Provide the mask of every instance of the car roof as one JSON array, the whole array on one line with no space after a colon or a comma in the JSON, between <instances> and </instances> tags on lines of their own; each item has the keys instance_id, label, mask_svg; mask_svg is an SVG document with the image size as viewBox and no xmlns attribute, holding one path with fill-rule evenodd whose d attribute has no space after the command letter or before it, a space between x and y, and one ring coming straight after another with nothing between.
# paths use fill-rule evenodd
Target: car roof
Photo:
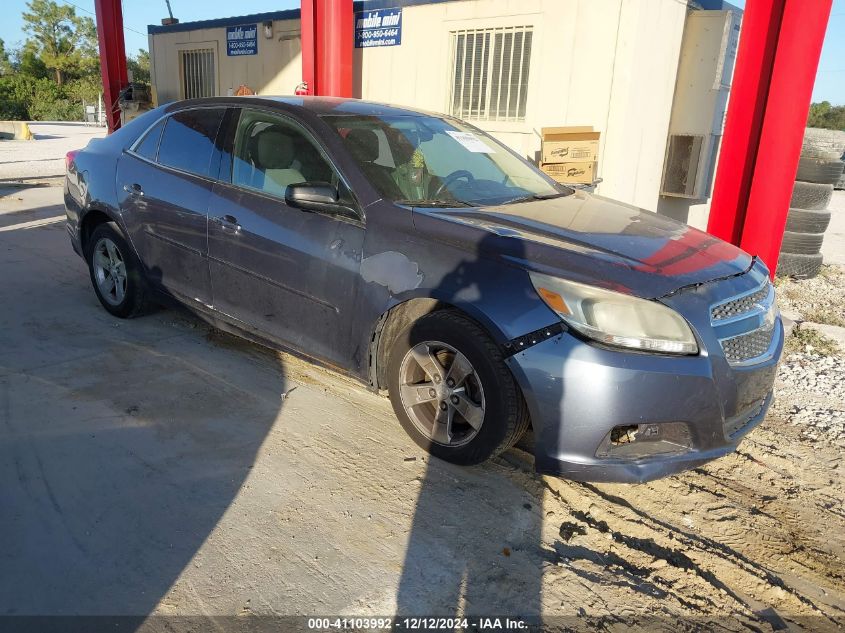
<instances>
[{"instance_id":1,"label":"car roof","mask_svg":"<svg viewBox=\"0 0 845 633\"><path fill-rule=\"evenodd\" d=\"M242 105L249 101L277 103L302 109L317 115L352 115L375 116L446 116L446 115L370 101L349 98L320 96L280 96L255 95L251 96L227 97L212 97L171 103L170 106L204 105L224 104L229 105L237 104Z\"/></svg>"}]
</instances>

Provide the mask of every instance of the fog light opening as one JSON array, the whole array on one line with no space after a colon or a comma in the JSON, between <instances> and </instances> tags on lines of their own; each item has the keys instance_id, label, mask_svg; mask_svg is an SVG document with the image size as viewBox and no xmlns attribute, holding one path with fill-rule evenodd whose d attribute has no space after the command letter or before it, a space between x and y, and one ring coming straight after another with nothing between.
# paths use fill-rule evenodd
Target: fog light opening
<instances>
[{"instance_id":1,"label":"fog light opening","mask_svg":"<svg viewBox=\"0 0 845 633\"><path fill-rule=\"evenodd\" d=\"M639 429L639 425L629 425L625 426L618 426L611 430L610 439L611 445L618 446L633 442L635 441Z\"/></svg>"},{"instance_id":2,"label":"fog light opening","mask_svg":"<svg viewBox=\"0 0 845 633\"><path fill-rule=\"evenodd\" d=\"M688 424L680 422L616 425L603 439L596 452L596 457L631 460L642 459L655 456L666 456L684 453L689 451L691 447L691 439Z\"/></svg>"}]
</instances>

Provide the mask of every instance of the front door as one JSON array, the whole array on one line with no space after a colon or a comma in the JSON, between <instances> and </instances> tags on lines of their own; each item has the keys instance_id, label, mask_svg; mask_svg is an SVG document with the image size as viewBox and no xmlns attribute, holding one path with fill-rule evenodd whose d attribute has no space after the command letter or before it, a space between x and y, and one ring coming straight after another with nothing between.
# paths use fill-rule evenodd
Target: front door
<instances>
[{"instance_id":1,"label":"front door","mask_svg":"<svg viewBox=\"0 0 845 633\"><path fill-rule=\"evenodd\" d=\"M213 186L212 175L216 176L219 163L219 153L215 148L215 141L225 110L221 108L204 108L179 111L156 124L142 139L121 157L118 168L117 186L122 214L132 241L145 267L148 280L165 291L184 300L200 302L207 305L211 304L211 287L207 259L207 210Z\"/></svg>"},{"instance_id":2,"label":"front door","mask_svg":"<svg viewBox=\"0 0 845 633\"><path fill-rule=\"evenodd\" d=\"M286 205L284 197L287 185L304 182L328 182L346 191L339 175L315 140L293 119L272 113L244 108L230 137L228 154L209 204L209 259L215 308L263 334L304 353L343 368L351 367L358 337L350 337L364 234L362 221L340 214L306 211Z\"/></svg>"}]
</instances>

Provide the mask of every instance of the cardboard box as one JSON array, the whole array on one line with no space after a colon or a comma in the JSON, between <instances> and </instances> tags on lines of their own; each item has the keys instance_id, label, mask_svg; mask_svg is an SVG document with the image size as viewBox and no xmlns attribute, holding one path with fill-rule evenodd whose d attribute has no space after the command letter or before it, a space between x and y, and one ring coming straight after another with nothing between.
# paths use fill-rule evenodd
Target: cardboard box
<instances>
[{"instance_id":1,"label":"cardboard box","mask_svg":"<svg viewBox=\"0 0 845 633\"><path fill-rule=\"evenodd\" d=\"M598 160L600 132L593 131L591 127L583 126L573 127L548 127L542 128L542 164L579 162L594 162Z\"/></svg>"},{"instance_id":2,"label":"cardboard box","mask_svg":"<svg viewBox=\"0 0 845 633\"><path fill-rule=\"evenodd\" d=\"M591 161L589 162L575 162L563 163L541 164L541 170L558 182L566 184L591 184L596 180L597 172L597 161Z\"/></svg>"}]
</instances>

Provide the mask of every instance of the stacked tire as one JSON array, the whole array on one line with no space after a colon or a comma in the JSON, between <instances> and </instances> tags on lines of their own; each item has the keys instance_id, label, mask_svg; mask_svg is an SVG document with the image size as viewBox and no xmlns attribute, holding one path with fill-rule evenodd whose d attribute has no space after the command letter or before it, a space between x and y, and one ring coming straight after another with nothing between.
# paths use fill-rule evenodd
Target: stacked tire
<instances>
[{"instance_id":1,"label":"stacked tire","mask_svg":"<svg viewBox=\"0 0 845 633\"><path fill-rule=\"evenodd\" d=\"M777 268L777 274L802 279L814 277L819 273L823 262L823 257L820 251L831 216L828 207L834 188L843 176L845 165L842 158L845 147L845 132L812 128L807 128L805 135Z\"/></svg>"}]
</instances>

